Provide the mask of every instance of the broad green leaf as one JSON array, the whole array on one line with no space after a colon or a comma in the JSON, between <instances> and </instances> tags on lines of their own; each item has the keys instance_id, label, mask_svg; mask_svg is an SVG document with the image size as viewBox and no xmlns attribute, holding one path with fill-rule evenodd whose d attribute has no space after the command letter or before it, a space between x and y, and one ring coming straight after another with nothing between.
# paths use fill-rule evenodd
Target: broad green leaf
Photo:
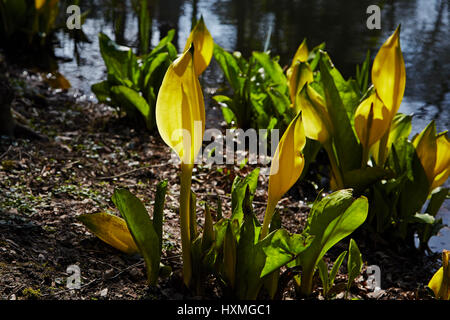
<instances>
[{"instance_id":1,"label":"broad green leaf","mask_svg":"<svg viewBox=\"0 0 450 320\"><path fill-rule=\"evenodd\" d=\"M119 106L125 110L130 110L137 109L145 120L146 125L147 129L152 130L154 126L154 116L153 111L150 107L145 99L137 92L127 87L123 86L114 86L110 88L114 98L114 99L119 105Z\"/></svg>"},{"instance_id":2,"label":"broad green leaf","mask_svg":"<svg viewBox=\"0 0 450 320\"><path fill-rule=\"evenodd\" d=\"M280 268L296 258L300 253L304 252L313 241L313 237L297 234L291 234L283 229L278 229L267 236L261 243L261 245L266 256L264 268L261 273L261 278Z\"/></svg>"},{"instance_id":3,"label":"broad green leaf","mask_svg":"<svg viewBox=\"0 0 450 320\"><path fill-rule=\"evenodd\" d=\"M85 214L78 217L79 220L94 234L103 241L117 249L127 254L133 254L140 253L127 226L126 222L122 218L103 212L92 214Z\"/></svg>"},{"instance_id":4,"label":"broad green leaf","mask_svg":"<svg viewBox=\"0 0 450 320\"><path fill-rule=\"evenodd\" d=\"M219 64L227 80L231 86L234 91L237 92L241 91L243 84L243 79L240 78L241 70L234 56L223 49L218 45L216 43L214 46L214 57Z\"/></svg>"},{"instance_id":5,"label":"broad green leaf","mask_svg":"<svg viewBox=\"0 0 450 320\"><path fill-rule=\"evenodd\" d=\"M334 134L334 143L338 158L339 165L343 172L358 168L361 166L361 147L358 143L349 118L333 79L327 68L322 58L319 64L324 92L328 113L333 124Z\"/></svg>"},{"instance_id":6,"label":"broad green leaf","mask_svg":"<svg viewBox=\"0 0 450 320\"><path fill-rule=\"evenodd\" d=\"M335 192L315 203L312 209L306 226L303 234L314 236L312 244L303 252L298 257L298 262L303 268L302 282L305 284L301 291L305 294L311 293L312 278L315 267L318 262L331 247L354 231L366 220L368 212L368 202L365 197L361 197L355 200L352 197L352 193L351 189L346 189Z\"/></svg>"},{"instance_id":7,"label":"broad green leaf","mask_svg":"<svg viewBox=\"0 0 450 320\"><path fill-rule=\"evenodd\" d=\"M126 189L116 189L113 195L112 200L125 220L136 244L145 261L147 273L147 279L150 285L156 285L158 276L161 257L160 250L160 240L146 209L140 200L137 198Z\"/></svg>"},{"instance_id":8,"label":"broad green leaf","mask_svg":"<svg viewBox=\"0 0 450 320\"><path fill-rule=\"evenodd\" d=\"M104 34L100 32L99 37L100 51L106 66L108 74L108 79L113 81L112 85L117 85L121 84L132 88L133 82L128 77L129 72L129 68L130 60L129 62L131 48L126 47L117 45L117 44Z\"/></svg>"}]
</instances>

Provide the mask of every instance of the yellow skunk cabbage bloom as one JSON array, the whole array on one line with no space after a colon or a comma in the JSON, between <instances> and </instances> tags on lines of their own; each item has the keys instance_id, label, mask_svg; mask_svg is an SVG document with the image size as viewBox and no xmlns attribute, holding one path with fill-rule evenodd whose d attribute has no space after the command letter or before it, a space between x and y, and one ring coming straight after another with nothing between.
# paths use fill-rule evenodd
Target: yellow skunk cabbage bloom
<instances>
[{"instance_id":1,"label":"yellow skunk cabbage bloom","mask_svg":"<svg viewBox=\"0 0 450 320\"><path fill-rule=\"evenodd\" d=\"M372 69L372 82L378 94L378 95L390 112L390 122L398 111L404 94L406 78L405 65L400 45L400 25L393 34L389 37L380 49L374 61Z\"/></svg>"},{"instance_id":2,"label":"yellow skunk cabbage bloom","mask_svg":"<svg viewBox=\"0 0 450 320\"><path fill-rule=\"evenodd\" d=\"M432 183L431 190L443 185L450 175L450 140L446 133L441 133L443 134L439 134L436 140L436 145L437 149L436 154L436 163L434 169L434 179Z\"/></svg>"},{"instance_id":3,"label":"yellow skunk cabbage bloom","mask_svg":"<svg viewBox=\"0 0 450 320\"><path fill-rule=\"evenodd\" d=\"M416 152L425 171L428 180L431 184L434 179L434 170L436 163L437 144L436 143L436 130L435 125L433 120L422 132L413 139L413 144L416 150Z\"/></svg>"},{"instance_id":4,"label":"yellow skunk cabbage bloom","mask_svg":"<svg viewBox=\"0 0 450 320\"><path fill-rule=\"evenodd\" d=\"M298 90L300 90L307 81L312 83L313 79L313 74L310 68L306 64L302 64L307 61L309 53L306 42L305 38L298 48L296 53L293 58L291 65L286 72L287 79L291 100L291 107L295 107L295 101Z\"/></svg>"},{"instance_id":5,"label":"yellow skunk cabbage bloom","mask_svg":"<svg viewBox=\"0 0 450 320\"><path fill-rule=\"evenodd\" d=\"M193 164L202 144L205 122L205 115L204 100L201 88L194 67L195 62L192 56L192 50L188 50L180 57L169 66L159 91L155 110L157 127L160 134L165 143L175 150L183 164Z\"/></svg>"},{"instance_id":6,"label":"yellow skunk cabbage bloom","mask_svg":"<svg viewBox=\"0 0 450 320\"><path fill-rule=\"evenodd\" d=\"M413 139L413 144L416 148L416 152L424 169L431 187L430 190L433 190L443 184L448 178L450 174L450 142L446 132L436 135L436 130L434 122L433 120L422 132Z\"/></svg>"},{"instance_id":7,"label":"yellow skunk cabbage bloom","mask_svg":"<svg viewBox=\"0 0 450 320\"><path fill-rule=\"evenodd\" d=\"M314 81L313 73L309 65L305 62L297 61L292 69L288 70L287 74L288 84L289 91L291 100L291 106L298 114L299 108L297 101L296 101L298 93L304 86L306 83L310 83Z\"/></svg>"},{"instance_id":8,"label":"yellow skunk cabbage bloom","mask_svg":"<svg viewBox=\"0 0 450 320\"><path fill-rule=\"evenodd\" d=\"M307 84L303 88L297 97L297 104L300 111L302 112L303 124L306 137L320 142L324 144L328 141L333 130L331 120L329 116L325 101L323 99L312 87Z\"/></svg>"},{"instance_id":9,"label":"yellow skunk cabbage bloom","mask_svg":"<svg viewBox=\"0 0 450 320\"><path fill-rule=\"evenodd\" d=\"M294 56L291 67L295 64L296 61L305 62L307 61L309 54L308 48L307 45L306 40L305 38L298 48Z\"/></svg>"},{"instance_id":10,"label":"yellow skunk cabbage bloom","mask_svg":"<svg viewBox=\"0 0 450 320\"><path fill-rule=\"evenodd\" d=\"M191 32L188 38L185 46L184 51L188 50L192 43L195 49L194 54L194 64L197 77L198 76L203 73L210 63L213 53L214 43L213 39L206 26L202 16L194 28Z\"/></svg>"},{"instance_id":11,"label":"yellow skunk cabbage bloom","mask_svg":"<svg viewBox=\"0 0 450 320\"><path fill-rule=\"evenodd\" d=\"M449 267L450 251L448 250L443 250L442 258L442 262L443 266L436 272L428 284L428 287L432 289L434 293L436 298L446 300L450 300L450 265Z\"/></svg>"},{"instance_id":12,"label":"yellow skunk cabbage bloom","mask_svg":"<svg viewBox=\"0 0 450 320\"><path fill-rule=\"evenodd\" d=\"M378 95L375 89L372 94L359 105L355 113L354 127L360 141L364 149L368 150L374 143L381 139L389 128L390 124L390 114L388 109L378 96Z\"/></svg>"},{"instance_id":13,"label":"yellow skunk cabbage bloom","mask_svg":"<svg viewBox=\"0 0 450 320\"><path fill-rule=\"evenodd\" d=\"M191 232L190 217L190 193L193 167L195 158L201 147L205 125L205 113L203 96L194 65L193 51L196 48L191 48L169 66L159 91L156 106L156 121L159 133L166 144L176 151L181 160L180 207L180 220L182 244L183 268L183 277L185 285L189 287L192 279L191 241L190 236Z\"/></svg>"},{"instance_id":14,"label":"yellow skunk cabbage bloom","mask_svg":"<svg viewBox=\"0 0 450 320\"><path fill-rule=\"evenodd\" d=\"M263 226L261 232L261 240L268 234L268 228L273 216L277 203L281 198L293 185L297 181L301 174L305 163L302 152L306 142L301 113L298 113L289 125L279 142L273 158L270 170L268 193L268 201L265 214Z\"/></svg>"}]
</instances>

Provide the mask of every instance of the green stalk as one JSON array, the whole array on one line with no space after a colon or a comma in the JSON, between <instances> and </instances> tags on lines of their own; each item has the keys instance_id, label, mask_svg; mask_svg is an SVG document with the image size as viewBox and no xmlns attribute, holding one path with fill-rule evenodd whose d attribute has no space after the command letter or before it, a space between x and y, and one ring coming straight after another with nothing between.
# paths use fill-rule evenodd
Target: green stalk
<instances>
[{"instance_id":1,"label":"green stalk","mask_svg":"<svg viewBox=\"0 0 450 320\"><path fill-rule=\"evenodd\" d=\"M273 215L275 211L276 205L278 201L271 201L269 200L267 205L264 217L263 225L261 231L260 236L260 240L264 239L267 235L269 230L269 225L272 219Z\"/></svg>"},{"instance_id":2,"label":"green stalk","mask_svg":"<svg viewBox=\"0 0 450 320\"><path fill-rule=\"evenodd\" d=\"M391 126L389 124L389 126L386 132L380 141L379 145L379 149L377 163L378 166L384 167L384 163L386 159L387 143L388 143Z\"/></svg>"},{"instance_id":3,"label":"green stalk","mask_svg":"<svg viewBox=\"0 0 450 320\"><path fill-rule=\"evenodd\" d=\"M303 274L301 278L300 288L300 292L302 296L306 297L310 295L312 291L312 285L314 272L314 268L315 266L313 264L312 271L310 268L306 268L303 270Z\"/></svg>"},{"instance_id":4,"label":"green stalk","mask_svg":"<svg viewBox=\"0 0 450 320\"><path fill-rule=\"evenodd\" d=\"M191 281L192 275L191 245L190 230L190 192L192 179L192 175L193 165L183 164L182 162L181 167L181 173L180 196L180 217L181 233L182 247L183 269L183 279L186 286L189 287Z\"/></svg>"},{"instance_id":5,"label":"green stalk","mask_svg":"<svg viewBox=\"0 0 450 320\"><path fill-rule=\"evenodd\" d=\"M337 185L337 189L343 189L344 187L344 183L343 179L342 174L337 163L337 160L334 154L330 140L323 145L328 155L330 162L333 176L334 176Z\"/></svg>"}]
</instances>

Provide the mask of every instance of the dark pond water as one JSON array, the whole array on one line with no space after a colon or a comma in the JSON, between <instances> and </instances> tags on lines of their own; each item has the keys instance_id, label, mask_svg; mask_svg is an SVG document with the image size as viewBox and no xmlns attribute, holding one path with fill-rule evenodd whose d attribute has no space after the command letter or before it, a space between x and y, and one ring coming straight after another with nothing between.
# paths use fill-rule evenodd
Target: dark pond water
<instances>
[{"instance_id":1,"label":"dark pond water","mask_svg":"<svg viewBox=\"0 0 450 320\"><path fill-rule=\"evenodd\" d=\"M354 75L356 65L363 61L367 50L371 51L373 59L380 45L392 34L398 24L402 24L401 45L405 60L407 79L405 96L399 112L417 115L413 121L413 132L418 132L434 119L440 132L448 129L450 117L450 41L449 2L445 0L399 0L395 1L357 0L336 1L332 0L221 0L217 1L203 0L149 0L152 23L151 45L155 46L170 28L177 29L175 43L178 49L182 49L190 31L193 18L202 15L216 43L228 50L238 50L248 57L254 49L262 51L267 43L272 53L280 56L282 64L288 64L301 41L306 37L310 48L324 42L329 53L335 64L346 77ZM114 0L80 0L81 11L91 10L82 29L92 43L76 43L64 33L59 34L61 45L56 52L58 56L72 59L59 65L59 70L71 81L74 91L78 91L88 99L95 99L90 91L90 85L105 79L105 68L99 52L97 33L102 31L123 45L137 48L139 44L137 16L130 1ZM202 82L206 91L219 87L223 84L223 77L217 65L213 63L203 76ZM381 7L381 30L369 30L366 26L366 9L372 3ZM429 244L435 251L450 246L450 228L445 228L439 237L433 237ZM448 199L440 211L445 223L450 224L450 204ZM209 115L218 116L220 112L208 108Z\"/></svg>"}]
</instances>

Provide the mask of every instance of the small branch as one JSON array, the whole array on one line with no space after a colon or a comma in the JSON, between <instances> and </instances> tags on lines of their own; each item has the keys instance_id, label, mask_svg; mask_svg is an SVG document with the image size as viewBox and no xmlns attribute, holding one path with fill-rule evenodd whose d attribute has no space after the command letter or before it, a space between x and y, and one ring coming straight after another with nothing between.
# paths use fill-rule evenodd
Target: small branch
<instances>
[{"instance_id":1,"label":"small branch","mask_svg":"<svg viewBox=\"0 0 450 320\"><path fill-rule=\"evenodd\" d=\"M150 165L138 168L125 172L115 175L111 176L101 177L96 177L96 179L101 180L108 180L125 176L132 173L150 168L162 167L168 165L164 163L162 164L154 165Z\"/></svg>"}]
</instances>

